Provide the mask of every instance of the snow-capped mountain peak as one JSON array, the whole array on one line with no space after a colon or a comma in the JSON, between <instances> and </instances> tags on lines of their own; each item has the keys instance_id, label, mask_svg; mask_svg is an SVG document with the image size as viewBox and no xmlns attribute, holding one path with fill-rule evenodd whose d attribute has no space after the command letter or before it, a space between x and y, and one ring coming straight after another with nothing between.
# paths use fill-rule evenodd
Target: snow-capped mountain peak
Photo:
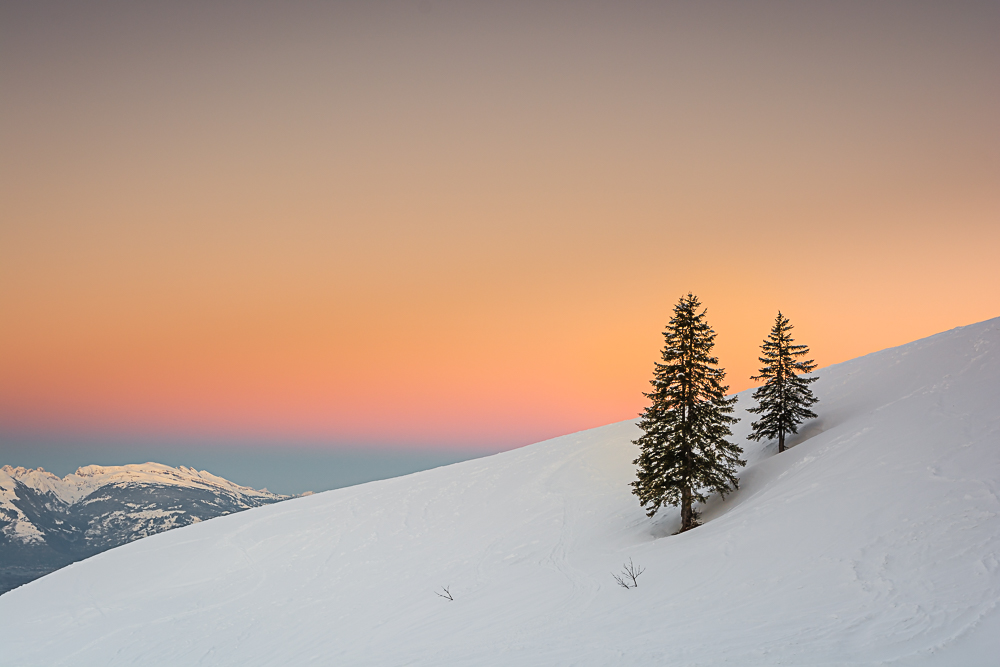
<instances>
[{"instance_id":1,"label":"snow-capped mountain peak","mask_svg":"<svg viewBox=\"0 0 1000 667\"><path fill-rule=\"evenodd\" d=\"M288 497L239 485L208 472L182 466L177 468L157 463L144 463L118 466L89 465L61 478L41 468L33 469L3 465L0 471L0 592L53 570L70 562L136 539L176 527L282 500Z\"/></svg>"}]
</instances>

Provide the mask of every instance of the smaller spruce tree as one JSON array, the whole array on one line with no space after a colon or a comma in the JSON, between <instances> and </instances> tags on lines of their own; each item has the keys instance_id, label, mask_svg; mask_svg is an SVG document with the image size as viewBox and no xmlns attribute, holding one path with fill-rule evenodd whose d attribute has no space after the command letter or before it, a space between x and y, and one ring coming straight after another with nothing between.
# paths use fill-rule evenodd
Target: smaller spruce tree
<instances>
[{"instance_id":1,"label":"smaller spruce tree","mask_svg":"<svg viewBox=\"0 0 1000 667\"><path fill-rule=\"evenodd\" d=\"M760 374L751 378L765 383L754 391L753 398L758 401L758 407L747 409L752 413L763 416L753 424L748 440L777 439L779 453L785 450L785 434L797 432L797 428L804 420L818 417L809 408L819 401L808 386L817 380L816 376L805 378L798 374L813 372L816 366L813 360L801 361L796 359L809 353L807 345L796 345L789 334L794 327L779 311L768 338L763 341Z\"/></svg>"},{"instance_id":2,"label":"smaller spruce tree","mask_svg":"<svg viewBox=\"0 0 1000 667\"><path fill-rule=\"evenodd\" d=\"M724 383L725 371L718 367L718 358L711 354L716 334L705 320L706 310L699 311L700 301L691 293L681 298L664 333L665 341L660 363L655 363L651 392L643 394L651 401L638 424L644 434L633 442L640 447L639 457L632 462L637 466L637 479L630 484L650 518L665 504L681 506L681 533L698 525L694 503L706 501L708 492L726 493L738 487L737 466L747 465L740 457L742 448L726 439L731 433L730 425L739 420L731 416L736 397L726 398L728 387Z\"/></svg>"}]
</instances>

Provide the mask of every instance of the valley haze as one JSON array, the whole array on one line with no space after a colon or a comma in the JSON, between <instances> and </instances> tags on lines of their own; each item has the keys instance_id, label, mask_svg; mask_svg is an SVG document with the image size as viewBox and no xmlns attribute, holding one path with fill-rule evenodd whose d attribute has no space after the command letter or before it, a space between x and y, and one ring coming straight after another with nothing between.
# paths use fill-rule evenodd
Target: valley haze
<instances>
[{"instance_id":1,"label":"valley haze","mask_svg":"<svg viewBox=\"0 0 1000 667\"><path fill-rule=\"evenodd\" d=\"M999 317L821 369L815 386L819 416L788 441L792 449L776 457L774 443L748 443L750 391L740 392L734 438L747 448L738 491L703 508L704 525L678 536L679 513L673 508L649 520L630 491L638 430L631 420L557 438L482 459L282 502L162 533L79 562L0 597L5 663L27 666L182 665L667 665L995 665L1000 651L1000 330ZM611 577L630 559L645 568L636 588L624 591ZM434 595L446 586L454 600Z\"/></svg>"}]
</instances>

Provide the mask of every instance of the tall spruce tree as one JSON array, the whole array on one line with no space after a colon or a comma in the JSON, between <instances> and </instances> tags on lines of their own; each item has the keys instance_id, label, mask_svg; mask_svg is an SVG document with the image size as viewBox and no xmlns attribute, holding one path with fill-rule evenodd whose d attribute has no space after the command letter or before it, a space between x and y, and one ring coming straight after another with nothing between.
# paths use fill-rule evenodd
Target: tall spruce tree
<instances>
[{"instance_id":1,"label":"tall spruce tree","mask_svg":"<svg viewBox=\"0 0 1000 667\"><path fill-rule=\"evenodd\" d=\"M739 458L743 448L726 440L731 434L730 425L739 420L731 416L736 398L726 398L728 386L723 385L725 371L718 367L718 358L711 355L716 334L705 321L706 310L698 311L701 304L691 293L680 299L664 332L665 342L661 362L655 363L651 392L643 394L652 402L642 413L639 425L645 434L633 442L641 448L640 456L632 463L637 464L637 479L630 485L651 518L662 505L681 505L681 533L698 525L694 501L704 502L710 492L726 493L738 487L736 468L747 463Z\"/></svg>"},{"instance_id":2,"label":"tall spruce tree","mask_svg":"<svg viewBox=\"0 0 1000 667\"><path fill-rule=\"evenodd\" d=\"M758 401L758 407L747 409L752 413L763 416L753 424L749 440L778 439L778 452L785 451L785 434L797 432L797 428L804 420L818 417L809 408L819 401L808 386L817 380L816 376L805 378L798 374L813 372L816 366L813 360L801 361L796 359L809 353L807 345L796 345L789 333L794 327L779 311L768 338L763 341L760 374L751 378L756 381L764 380L764 384L754 391L753 398Z\"/></svg>"}]
</instances>

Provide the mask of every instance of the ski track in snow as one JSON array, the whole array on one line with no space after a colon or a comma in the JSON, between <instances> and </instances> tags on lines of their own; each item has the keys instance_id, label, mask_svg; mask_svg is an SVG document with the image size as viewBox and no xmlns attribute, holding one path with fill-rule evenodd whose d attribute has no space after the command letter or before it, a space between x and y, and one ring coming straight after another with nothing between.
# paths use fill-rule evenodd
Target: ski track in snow
<instances>
[{"instance_id":1,"label":"ski track in snow","mask_svg":"<svg viewBox=\"0 0 1000 667\"><path fill-rule=\"evenodd\" d=\"M900 665L997 665L1000 654L1000 400L1000 318L819 370L817 418L789 440L792 449L776 457L774 443L749 443L749 392L741 393L734 437L748 444L740 490L703 506L703 526L678 536L678 511L670 507L649 520L630 492L638 428L626 421L489 457L389 480L299 498L155 535L85 560L0 596L2 663L21 666L158 665L703 665ZM611 578L629 558L646 569L636 589L624 591ZM449 585L454 602L434 595Z\"/></svg>"}]
</instances>

